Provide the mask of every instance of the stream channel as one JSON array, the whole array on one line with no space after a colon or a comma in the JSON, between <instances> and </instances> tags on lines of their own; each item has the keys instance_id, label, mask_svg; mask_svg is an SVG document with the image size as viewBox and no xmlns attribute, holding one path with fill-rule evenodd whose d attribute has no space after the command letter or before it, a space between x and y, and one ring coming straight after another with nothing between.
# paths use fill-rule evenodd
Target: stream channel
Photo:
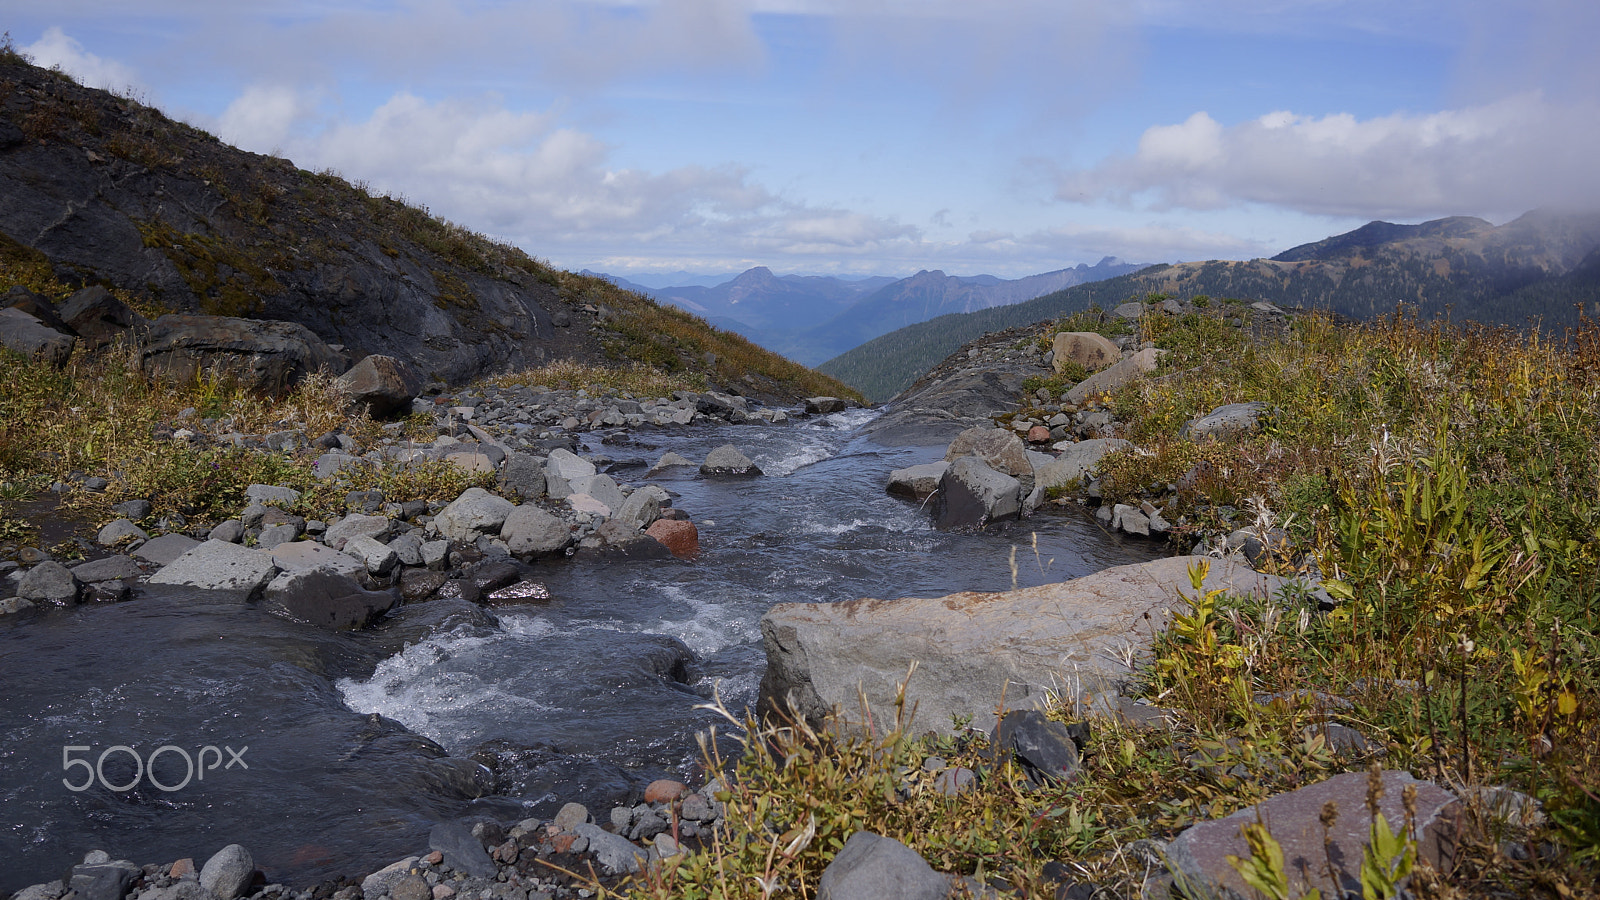
<instances>
[{"instance_id":1,"label":"stream channel","mask_svg":"<svg viewBox=\"0 0 1600 900\"><path fill-rule=\"evenodd\" d=\"M1081 512L1045 513L988 533L939 533L925 510L883 491L890 470L940 459L943 447L882 447L860 430L876 413L857 410L783 424L640 431L623 445L586 444L582 453L610 457L618 481L661 484L699 526L702 552L697 560L563 560L526 567L551 592L549 602L481 612L457 600L408 606L374 629L334 634L276 618L233 596L145 585L131 603L86 605L0 623L0 893L56 878L91 848L142 863L205 858L230 842L244 845L270 880L298 887L337 875L361 875L424 847L434 822L477 813L508 821L552 814L565 800L583 801L600 817L655 776L693 777L699 754L694 735L719 719L701 709L715 683L732 710L754 704L765 662L758 620L773 603L998 591L1058 581L1161 555L1160 545L1108 535ZM765 478L706 481L690 467L647 478L645 469L669 449L696 461L722 443L734 443L762 467Z\"/></svg>"}]
</instances>

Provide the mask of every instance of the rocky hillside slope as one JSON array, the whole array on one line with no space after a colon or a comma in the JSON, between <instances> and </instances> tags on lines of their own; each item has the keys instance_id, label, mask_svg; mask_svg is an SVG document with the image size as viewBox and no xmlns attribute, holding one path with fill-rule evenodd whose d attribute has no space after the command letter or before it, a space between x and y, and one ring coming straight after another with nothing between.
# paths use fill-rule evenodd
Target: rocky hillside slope
<instances>
[{"instance_id":1,"label":"rocky hillside slope","mask_svg":"<svg viewBox=\"0 0 1600 900\"><path fill-rule=\"evenodd\" d=\"M703 372L708 384L781 399L845 390L706 323L595 279L566 273L394 197L377 196L331 172L309 173L283 158L247 153L126 97L85 87L6 48L0 57L0 264L45 271L68 289L94 283L122 292L153 311L284 320L299 323L355 360L374 352L406 359L428 378L449 383L562 358L586 362L632 360L661 370Z\"/></svg>"},{"instance_id":2,"label":"rocky hillside slope","mask_svg":"<svg viewBox=\"0 0 1600 900\"><path fill-rule=\"evenodd\" d=\"M1288 250L1272 258L1243 261L1218 260L1153 266L1134 274L1071 288L1010 307L942 317L886 334L820 365L820 369L860 389L875 400L886 400L958 347L984 333L1040 321L1097 305L1106 308L1154 293L1177 297L1246 297L1286 307L1320 308L1358 321L1391 314L1403 304L1412 305L1423 319L1446 318L1522 328L1534 321L1549 329L1577 324L1579 305L1593 318L1597 313L1592 256L1600 246L1600 214L1536 210L1498 228L1479 218L1454 217L1413 225L1374 222L1354 231Z\"/></svg>"}]
</instances>

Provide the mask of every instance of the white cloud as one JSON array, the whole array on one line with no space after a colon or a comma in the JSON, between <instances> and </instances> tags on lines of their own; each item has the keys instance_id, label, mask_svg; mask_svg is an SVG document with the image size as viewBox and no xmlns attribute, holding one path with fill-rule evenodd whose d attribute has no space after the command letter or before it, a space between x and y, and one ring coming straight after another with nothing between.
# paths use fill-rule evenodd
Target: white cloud
<instances>
[{"instance_id":1,"label":"white cloud","mask_svg":"<svg viewBox=\"0 0 1600 900\"><path fill-rule=\"evenodd\" d=\"M1199 111L1180 124L1151 127L1143 134L1133 155L1109 159L1090 169L1065 173L1058 179L1056 199L1072 202L1100 198L1157 208L1217 209L1254 203L1323 215L1413 218L1468 212L1508 214L1544 205L1592 205L1600 203L1600 174L1585 149L1600 139L1600 105L1554 104L1539 94L1524 94L1490 104L1426 114L1399 113L1362 120L1344 113L1311 118L1282 110L1227 127Z\"/></svg>"},{"instance_id":2,"label":"white cloud","mask_svg":"<svg viewBox=\"0 0 1600 900\"><path fill-rule=\"evenodd\" d=\"M38 65L49 68L60 68L84 85L114 91L143 92L143 87L133 69L121 63L103 58L87 51L80 42L69 36L59 27L51 27L45 31L39 40L20 49Z\"/></svg>"},{"instance_id":3,"label":"white cloud","mask_svg":"<svg viewBox=\"0 0 1600 900\"><path fill-rule=\"evenodd\" d=\"M512 240L537 255L578 254L590 247L629 245L676 254L695 246L754 256L862 254L919 237L917 229L882 217L785 199L752 180L748 171L737 166L684 166L657 173L609 166L610 148L589 134L564 124L555 112L517 113L489 100L427 100L405 92L394 94L365 120L325 119L312 97L284 86L253 86L226 110L218 127L224 138L258 151L278 150L308 169L332 168L367 183L376 191L406 197L452 219Z\"/></svg>"}]
</instances>

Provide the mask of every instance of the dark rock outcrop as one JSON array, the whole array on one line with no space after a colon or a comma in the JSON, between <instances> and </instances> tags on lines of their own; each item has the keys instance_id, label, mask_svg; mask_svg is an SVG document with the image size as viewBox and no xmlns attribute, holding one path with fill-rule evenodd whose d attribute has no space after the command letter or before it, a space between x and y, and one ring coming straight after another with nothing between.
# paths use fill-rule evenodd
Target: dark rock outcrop
<instances>
[{"instance_id":1,"label":"dark rock outcrop","mask_svg":"<svg viewBox=\"0 0 1600 900\"><path fill-rule=\"evenodd\" d=\"M346 361L308 329L296 323L210 316L164 315L151 324L147 341L139 349L140 366L149 374L187 382L208 373L233 378L245 389L265 393L283 393L313 371L341 372Z\"/></svg>"}]
</instances>

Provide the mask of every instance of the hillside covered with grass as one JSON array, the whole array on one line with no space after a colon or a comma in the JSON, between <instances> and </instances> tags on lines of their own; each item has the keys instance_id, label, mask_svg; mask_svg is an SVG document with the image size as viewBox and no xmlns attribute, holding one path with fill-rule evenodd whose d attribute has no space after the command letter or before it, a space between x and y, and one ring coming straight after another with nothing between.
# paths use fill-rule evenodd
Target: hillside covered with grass
<instances>
[{"instance_id":1,"label":"hillside covered with grass","mask_svg":"<svg viewBox=\"0 0 1600 900\"><path fill-rule=\"evenodd\" d=\"M170 312L296 321L356 359L373 352L401 357L431 379L451 383L562 360L601 365L642 365L701 384L780 401L821 394L852 396L852 390L695 317L595 278L567 272L399 197L379 194L332 171L310 172L283 158L244 152L130 97L84 87L60 72L39 68L8 46L0 48L0 213L0 289L20 284L56 300L83 285L103 285L148 316Z\"/></svg>"}]
</instances>

